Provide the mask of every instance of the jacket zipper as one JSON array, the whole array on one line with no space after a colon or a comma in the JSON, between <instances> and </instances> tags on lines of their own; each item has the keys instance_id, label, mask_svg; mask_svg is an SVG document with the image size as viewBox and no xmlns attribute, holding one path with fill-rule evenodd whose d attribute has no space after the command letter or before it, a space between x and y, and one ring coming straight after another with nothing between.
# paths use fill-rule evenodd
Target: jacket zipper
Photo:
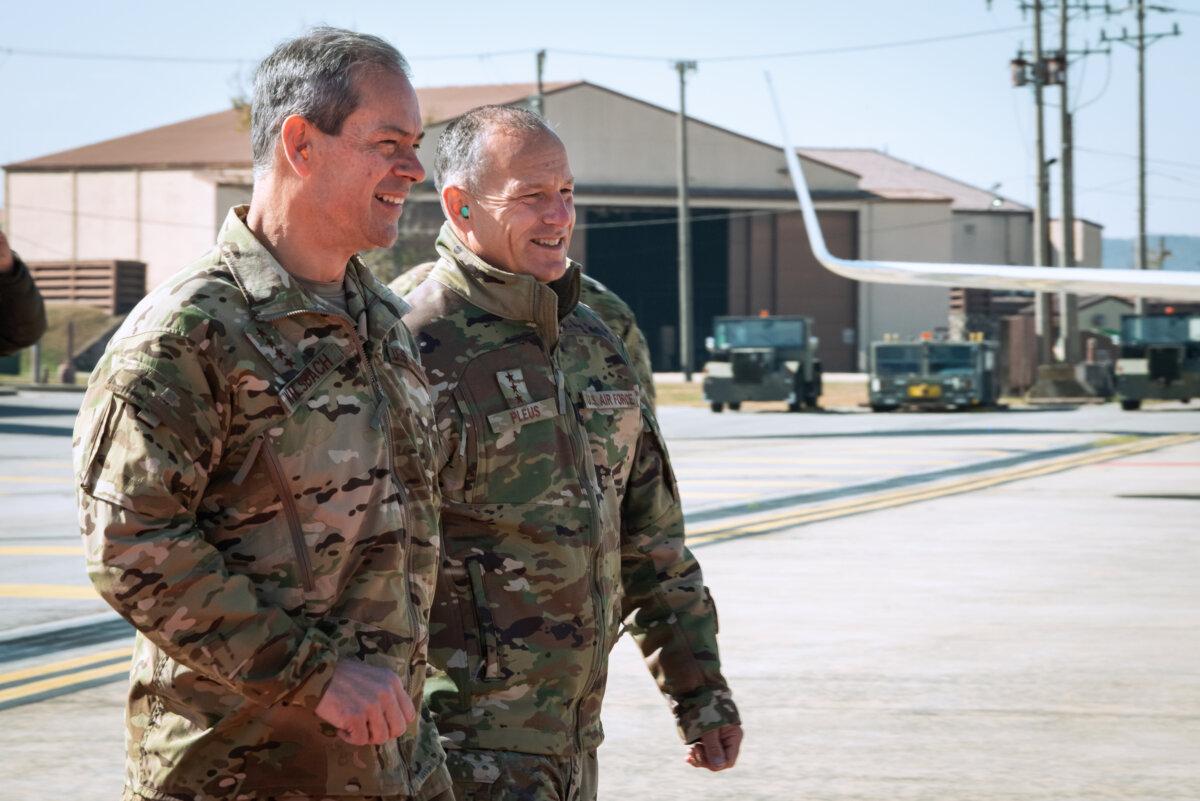
<instances>
[{"instance_id":1,"label":"jacket zipper","mask_svg":"<svg viewBox=\"0 0 1200 801\"><path fill-rule=\"evenodd\" d=\"M607 617L599 582L597 559L602 537L599 508L598 487L584 428L578 412L568 396L564 375L549 351L543 348L554 372L561 414L568 417L569 435L576 467L587 496L591 520L592 535L594 542L590 555L590 561L592 577L591 588L596 619L596 643L590 668L574 707L574 730L576 745L579 752L583 750L580 714L580 709L595 683L606 646ZM582 459L577 437L584 437ZM581 466L588 468L580 471Z\"/></svg>"},{"instance_id":2,"label":"jacket zipper","mask_svg":"<svg viewBox=\"0 0 1200 801\"><path fill-rule=\"evenodd\" d=\"M264 442L261 450L267 457L266 461L273 476L280 494L282 504L289 528L294 550L297 557L302 583L305 590L310 592L314 590L315 584L307 547L301 527L299 515L293 500L290 487L277 455L269 442Z\"/></svg>"},{"instance_id":3,"label":"jacket zipper","mask_svg":"<svg viewBox=\"0 0 1200 801\"><path fill-rule=\"evenodd\" d=\"M377 406L372 418L372 426L383 432L387 454L389 473L401 500L401 523L405 532L403 545L405 562L404 581L410 627L415 639L421 627L412 601L412 538L411 525L408 514L409 498L406 485L396 471L394 447L391 430L390 410L373 364L362 344L368 340L365 307L359 317L357 326L351 335L362 365L365 367L369 382L376 397ZM413 763L405 760L400 753L400 744L398 740L395 744L397 757L402 765L408 792L412 794L414 779ZM420 709L420 699L412 697L414 689L411 679L411 653L410 663L405 666L411 680L404 683L415 708Z\"/></svg>"},{"instance_id":4,"label":"jacket zipper","mask_svg":"<svg viewBox=\"0 0 1200 801\"><path fill-rule=\"evenodd\" d=\"M366 353L362 343L367 340L365 308L360 315L357 326L350 322L348 316L329 315L319 311L305 309L272 316L268 320L311 314L332 318L349 325L356 351L368 377L368 381L375 396L376 409L371 418L371 426L383 432L390 476L401 498L401 520L405 533L405 577L406 598L411 599L412 570L411 565L412 552L411 541L412 536L407 512L409 503L407 489L396 471L394 450L389 411L373 365ZM303 538L300 534L298 515L294 507L285 503L285 509L290 508L289 521L295 520L293 528L293 540L301 557L302 569L307 577L306 587L311 589L311 571ZM396 742L396 756L403 766L407 788L411 795L413 780L413 765L405 763ZM415 638L420 628L414 604L407 604L411 630ZM269 446L266 451L277 475L283 475L274 455ZM411 695L413 688L411 683L406 683L406 689ZM376 748L383 759L383 745ZM419 699L413 698L413 703L419 710ZM291 500L288 494L287 503Z\"/></svg>"}]
</instances>

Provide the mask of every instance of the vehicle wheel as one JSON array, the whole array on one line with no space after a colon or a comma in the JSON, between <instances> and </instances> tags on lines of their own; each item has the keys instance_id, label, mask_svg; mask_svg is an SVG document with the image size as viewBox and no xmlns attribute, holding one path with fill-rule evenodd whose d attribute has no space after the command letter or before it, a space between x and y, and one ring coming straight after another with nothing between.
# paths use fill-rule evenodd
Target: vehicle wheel
<instances>
[{"instance_id":1,"label":"vehicle wheel","mask_svg":"<svg viewBox=\"0 0 1200 801\"><path fill-rule=\"evenodd\" d=\"M741 407L741 402L731 402L727 405L731 411L739 411Z\"/></svg>"},{"instance_id":2,"label":"vehicle wheel","mask_svg":"<svg viewBox=\"0 0 1200 801\"><path fill-rule=\"evenodd\" d=\"M715 413L721 413L723 410L723 404L719 402L712 402L710 405L711 410Z\"/></svg>"},{"instance_id":3,"label":"vehicle wheel","mask_svg":"<svg viewBox=\"0 0 1200 801\"><path fill-rule=\"evenodd\" d=\"M1141 406L1141 399L1124 399L1120 401L1122 409L1126 411L1133 411L1138 410Z\"/></svg>"},{"instance_id":4,"label":"vehicle wheel","mask_svg":"<svg viewBox=\"0 0 1200 801\"><path fill-rule=\"evenodd\" d=\"M801 409L801 404L798 402L789 402L788 407L787 406L789 412L799 412Z\"/></svg>"}]
</instances>

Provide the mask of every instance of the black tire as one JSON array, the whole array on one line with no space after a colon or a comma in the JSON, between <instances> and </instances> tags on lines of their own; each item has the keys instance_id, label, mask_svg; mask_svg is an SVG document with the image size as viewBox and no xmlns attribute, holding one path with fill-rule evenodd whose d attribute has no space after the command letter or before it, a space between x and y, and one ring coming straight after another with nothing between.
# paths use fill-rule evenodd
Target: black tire
<instances>
[{"instance_id":1,"label":"black tire","mask_svg":"<svg viewBox=\"0 0 1200 801\"><path fill-rule=\"evenodd\" d=\"M798 402L789 402L788 407L788 411L793 413L801 411L801 404Z\"/></svg>"},{"instance_id":2,"label":"black tire","mask_svg":"<svg viewBox=\"0 0 1200 801\"><path fill-rule=\"evenodd\" d=\"M730 402L727 407L732 411L739 411L741 407L741 402Z\"/></svg>"},{"instance_id":3,"label":"black tire","mask_svg":"<svg viewBox=\"0 0 1200 801\"><path fill-rule=\"evenodd\" d=\"M721 413L723 410L723 404L719 402L713 402L709 404L711 409L714 413Z\"/></svg>"},{"instance_id":4,"label":"black tire","mask_svg":"<svg viewBox=\"0 0 1200 801\"><path fill-rule=\"evenodd\" d=\"M1139 399L1122 399L1120 402L1121 408L1126 411L1135 411L1141 408L1142 401Z\"/></svg>"}]
</instances>

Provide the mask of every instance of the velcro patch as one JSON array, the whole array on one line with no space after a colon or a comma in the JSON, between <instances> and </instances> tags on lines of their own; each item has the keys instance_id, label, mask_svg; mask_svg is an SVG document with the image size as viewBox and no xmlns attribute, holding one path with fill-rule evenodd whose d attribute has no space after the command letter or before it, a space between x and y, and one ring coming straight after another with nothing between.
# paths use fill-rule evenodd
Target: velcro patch
<instances>
[{"instance_id":1,"label":"velcro patch","mask_svg":"<svg viewBox=\"0 0 1200 801\"><path fill-rule=\"evenodd\" d=\"M586 408L598 410L611 410L629 408L638 408L640 404L640 387L636 387L632 390L586 390L581 393L582 400Z\"/></svg>"},{"instance_id":2,"label":"velcro patch","mask_svg":"<svg viewBox=\"0 0 1200 801\"><path fill-rule=\"evenodd\" d=\"M553 399L548 398L487 416L493 433L498 433L513 428L518 428L528 423L551 418L558 414L556 404Z\"/></svg>"},{"instance_id":3,"label":"velcro patch","mask_svg":"<svg viewBox=\"0 0 1200 801\"><path fill-rule=\"evenodd\" d=\"M280 391L280 398L290 413L312 392L322 379L347 359L348 355L343 349L331 343L324 346L317 353Z\"/></svg>"}]
</instances>

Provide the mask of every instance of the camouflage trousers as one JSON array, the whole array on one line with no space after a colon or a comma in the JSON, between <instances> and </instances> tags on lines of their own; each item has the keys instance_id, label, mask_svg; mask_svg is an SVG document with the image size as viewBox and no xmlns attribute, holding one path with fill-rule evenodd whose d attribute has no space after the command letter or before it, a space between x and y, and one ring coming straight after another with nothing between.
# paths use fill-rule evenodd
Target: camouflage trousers
<instances>
[{"instance_id":1,"label":"camouflage trousers","mask_svg":"<svg viewBox=\"0 0 1200 801\"><path fill-rule=\"evenodd\" d=\"M451 791L451 786L444 771L439 769L428 778L415 796L342 796L306 795L290 793L267 796L238 796L239 799L245 798L257 801L437 801L443 798ZM123 798L127 801L149 801L146 797L139 794L126 792Z\"/></svg>"},{"instance_id":2,"label":"camouflage trousers","mask_svg":"<svg viewBox=\"0 0 1200 801\"><path fill-rule=\"evenodd\" d=\"M447 764L454 788L430 801L597 801L597 759L595 750L569 757L555 757L504 751L477 751L446 749Z\"/></svg>"}]
</instances>

